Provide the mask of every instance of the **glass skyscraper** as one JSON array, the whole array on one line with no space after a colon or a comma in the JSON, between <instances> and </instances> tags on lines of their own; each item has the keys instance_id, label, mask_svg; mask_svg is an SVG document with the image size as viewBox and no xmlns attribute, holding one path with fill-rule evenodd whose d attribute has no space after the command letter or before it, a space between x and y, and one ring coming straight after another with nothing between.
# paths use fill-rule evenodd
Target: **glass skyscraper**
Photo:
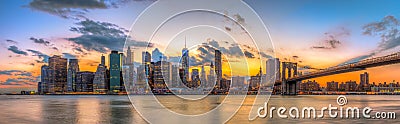
<instances>
[{"instance_id":1,"label":"glass skyscraper","mask_svg":"<svg viewBox=\"0 0 400 124\"><path fill-rule=\"evenodd\" d=\"M110 77L110 90L114 92L114 91L119 90L120 90L121 78L121 68L122 64L121 60L122 56L121 55L123 54L119 54L118 51L112 51L110 55L109 56Z\"/></svg>"},{"instance_id":2,"label":"glass skyscraper","mask_svg":"<svg viewBox=\"0 0 400 124\"><path fill-rule=\"evenodd\" d=\"M76 59L69 59L68 71L67 80L67 91L70 92L76 91L76 76L77 72L79 72L80 71L78 63L78 60Z\"/></svg>"}]
</instances>

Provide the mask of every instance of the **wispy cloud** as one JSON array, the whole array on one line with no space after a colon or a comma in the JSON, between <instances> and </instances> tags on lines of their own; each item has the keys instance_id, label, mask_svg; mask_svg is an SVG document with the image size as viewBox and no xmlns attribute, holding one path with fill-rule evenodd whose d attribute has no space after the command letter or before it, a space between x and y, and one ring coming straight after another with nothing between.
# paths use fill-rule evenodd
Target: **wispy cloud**
<instances>
[{"instance_id":1,"label":"wispy cloud","mask_svg":"<svg viewBox=\"0 0 400 124\"><path fill-rule=\"evenodd\" d=\"M14 44L18 44L18 42L13 40L7 39L6 42L9 43Z\"/></svg>"},{"instance_id":2,"label":"wispy cloud","mask_svg":"<svg viewBox=\"0 0 400 124\"><path fill-rule=\"evenodd\" d=\"M0 70L0 75L16 76L32 76L32 73L30 72L18 70Z\"/></svg>"},{"instance_id":3,"label":"wispy cloud","mask_svg":"<svg viewBox=\"0 0 400 124\"><path fill-rule=\"evenodd\" d=\"M363 33L364 35L373 36L377 36L381 38L381 41L378 42L378 46L375 50L371 52L351 59L345 62L341 63L341 65L344 64L352 63L357 62L361 60L369 58L375 55L384 51L392 49L400 46L400 31L399 33L400 28L400 24L398 19L391 15L387 16L386 16L380 21L369 23L363 26Z\"/></svg>"},{"instance_id":4,"label":"wispy cloud","mask_svg":"<svg viewBox=\"0 0 400 124\"><path fill-rule=\"evenodd\" d=\"M351 35L350 30L346 28L342 27L340 27L331 31L324 33L324 37L321 41L317 42L319 43L319 45L315 45L310 48L314 49L335 49L339 47L342 43L344 39Z\"/></svg>"},{"instance_id":5,"label":"wispy cloud","mask_svg":"<svg viewBox=\"0 0 400 124\"><path fill-rule=\"evenodd\" d=\"M27 49L27 51L32 53L33 55L31 56L35 56L39 57L37 58L42 60L36 60L37 63L47 63L48 61L49 56L39 51L30 49Z\"/></svg>"},{"instance_id":6,"label":"wispy cloud","mask_svg":"<svg viewBox=\"0 0 400 124\"><path fill-rule=\"evenodd\" d=\"M29 54L27 52L20 50L17 46L13 45L11 46L9 46L8 50L14 53L19 55L23 55L27 56Z\"/></svg>"},{"instance_id":7,"label":"wispy cloud","mask_svg":"<svg viewBox=\"0 0 400 124\"><path fill-rule=\"evenodd\" d=\"M31 40L35 43L40 44L44 44L42 45L49 46L50 44L50 42L46 40L39 38L41 39L39 39L32 37L29 39Z\"/></svg>"}]
</instances>

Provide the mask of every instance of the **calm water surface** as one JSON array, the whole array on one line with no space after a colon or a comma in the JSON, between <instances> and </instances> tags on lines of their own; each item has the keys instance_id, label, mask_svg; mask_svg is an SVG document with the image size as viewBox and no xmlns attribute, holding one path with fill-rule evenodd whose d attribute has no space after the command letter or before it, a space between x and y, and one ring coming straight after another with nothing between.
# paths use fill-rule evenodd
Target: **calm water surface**
<instances>
[{"instance_id":1,"label":"calm water surface","mask_svg":"<svg viewBox=\"0 0 400 124\"><path fill-rule=\"evenodd\" d=\"M139 124L146 123L134 109L127 96L96 96L92 95L72 96L12 96L2 95L0 98L0 123L26 123L33 124L46 123L50 124L71 123L89 124L96 123L119 123L117 124L132 123ZM321 119L279 119L275 113L273 118L260 118L253 121L248 121L248 113L252 106L252 100L255 99L251 97L246 100L241 108L238 112L228 123L315 123L335 123L339 124L346 123L400 123L398 119L381 120L363 119L333 119L328 117ZM288 108L293 107L302 107L306 106L315 107L317 110L330 104L337 106L336 100L337 96L271 96L269 106L279 107L284 106ZM347 96L349 106L360 107L370 106L374 111L389 112L396 112L400 116L400 96ZM203 112L213 108L222 98L222 96L210 96L210 100L215 102L201 103L203 107L184 105L175 106L169 103L178 102L170 98L174 96L160 96L159 98L163 100L167 107L175 110L178 112L183 112L195 109L195 112ZM211 123L214 121L209 121L205 120L204 123ZM217 114L214 119L219 119ZM159 117L163 119L167 119L167 117ZM209 106L205 107L204 104L209 104Z\"/></svg>"}]
</instances>

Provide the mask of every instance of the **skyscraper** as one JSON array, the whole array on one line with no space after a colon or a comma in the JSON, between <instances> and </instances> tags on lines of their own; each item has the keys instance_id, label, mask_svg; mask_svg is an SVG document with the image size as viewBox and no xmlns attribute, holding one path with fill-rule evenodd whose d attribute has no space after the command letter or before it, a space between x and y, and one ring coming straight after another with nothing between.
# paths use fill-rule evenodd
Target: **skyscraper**
<instances>
[{"instance_id":1,"label":"skyscraper","mask_svg":"<svg viewBox=\"0 0 400 124\"><path fill-rule=\"evenodd\" d=\"M50 81L48 86L49 90L49 92L53 93L58 92L63 92L67 91L67 63L68 63L66 58L61 58L63 57L55 55L49 58L49 59Z\"/></svg>"},{"instance_id":2,"label":"skyscraper","mask_svg":"<svg viewBox=\"0 0 400 124\"><path fill-rule=\"evenodd\" d=\"M50 79L50 70L49 66L45 65L44 64L41 68L41 83L42 81L41 88L42 89L40 93L40 94L44 94L49 92L48 86L51 80Z\"/></svg>"},{"instance_id":3,"label":"skyscraper","mask_svg":"<svg viewBox=\"0 0 400 124\"><path fill-rule=\"evenodd\" d=\"M77 92L93 92L93 84L94 74L93 72L85 71L83 72L77 72L77 76L76 89Z\"/></svg>"},{"instance_id":4,"label":"skyscraper","mask_svg":"<svg viewBox=\"0 0 400 124\"><path fill-rule=\"evenodd\" d=\"M122 66L121 59L121 54L118 53L118 51L112 51L110 55L109 56L110 75L110 90L114 92L114 91L119 90L120 90L121 78L121 64Z\"/></svg>"},{"instance_id":5,"label":"skyscraper","mask_svg":"<svg viewBox=\"0 0 400 124\"><path fill-rule=\"evenodd\" d=\"M143 52L142 53L142 63L143 65L147 63L150 63L151 61L151 54L149 52L145 51Z\"/></svg>"},{"instance_id":6,"label":"skyscraper","mask_svg":"<svg viewBox=\"0 0 400 124\"><path fill-rule=\"evenodd\" d=\"M105 56L103 54L101 57L101 63L99 64L104 65L105 65Z\"/></svg>"},{"instance_id":7,"label":"skyscraper","mask_svg":"<svg viewBox=\"0 0 400 124\"><path fill-rule=\"evenodd\" d=\"M279 58L271 58L267 60L266 65L266 70L267 82L270 83L270 82L274 83L275 80L281 80L280 79L280 62ZM272 80L274 78L276 79L274 80Z\"/></svg>"},{"instance_id":8,"label":"skyscraper","mask_svg":"<svg viewBox=\"0 0 400 124\"><path fill-rule=\"evenodd\" d=\"M171 70L171 82L173 87L180 87L179 78L180 78L179 75L179 67L176 65L172 65Z\"/></svg>"},{"instance_id":9,"label":"skyscraper","mask_svg":"<svg viewBox=\"0 0 400 124\"><path fill-rule=\"evenodd\" d=\"M192 68L191 82L191 86L189 87L198 87L200 84L199 69L194 68L193 70Z\"/></svg>"},{"instance_id":10,"label":"skyscraper","mask_svg":"<svg viewBox=\"0 0 400 124\"><path fill-rule=\"evenodd\" d=\"M217 79L216 77L216 82L218 83L216 83L219 88L223 88L221 84L222 80L222 63L221 52L219 50L215 50L215 72Z\"/></svg>"},{"instance_id":11,"label":"skyscraper","mask_svg":"<svg viewBox=\"0 0 400 124\"><path fill-rule=\"evenodd\" d=\"M107 67L104 65L103 60L105 57L102 55L101 59L102 63L100 63L97 67L97 69L94 76L93 83L93 91L96 92L105 92L103 93L107 92L108 88L107 81Z\"/></svg>"},{"instance_id":12,"label":"skyscraper","mask_svg":"<svg viewBox=\"0 0 400 124\"><path fill-rule=\"evenodd\" d=\"M360 74L360 85L363 86L366 84L369 84L369 73L365 72L362 74Z\"/></svg>"},{"instance_id":13,"label":"skyscraper","mask_svg":"<svg viewBox=\"0 0 400 124\"><path fill-rule=\"evenodd\" d=\"M186 47L186 37L185 39L185 46L182 50L182 57L181 61L183 72L183 79L182 79L184 84L187 86L188 86L187 81L188 83L189 77L189 65L190 67L189 62L189 51Z\"/></svg>"},{"instance_id":14,"label":"skyscraper","mask_svg":"<svg viewBox=\"0 0 400 124\"><path fill-rule=\"evenodd\" d=\"M205 86L204 83L205 85L207 81L207 77L204 66L203 64L201 69L200 76L200 80L199 85L204 86Z\"/></svg>"},{"instance_id":15,"label":"skyscraper","mask_svg":"<svg viewBox=\"0 0 400 124\"><path fill-rule=\"evenodd\" d=\"M130 46L128 46L128 48L126 52L126 56L127 55L125 59L126 60L124 65L123 66L123 73L124 85L126 86L133 87L134 83L135 75L135 71L133 61L134 63L133 55L134 55L130 48Z\"/></svg>"},{"instance_id":16,"label":"skyscraper","mask_svg":"<svg viewBox=\"0 0 400 124\"><path fill-rule=\"evenodd\" d=\"M42 82L38 82L37 89L39 94L43 93L42 92Z\"/></svg>"},{"instance_id":17,"label":"skyscraper","mask_svg":"<svg viewBox=\"0 0 400 124\"><path fill-rule=\"evenodd\" d=\"M166 87L165 82L170 81L171 74L170 76L171 68L171 64L169 62L163 61L159 61L155 63L154 64L154 70L153 74L154 80L154 89L166 89Z\"/></svg>"},{"instance_id":18,"label":"skyscraper","mask_svg":"<svg viewBox=\"0 0 400 124\"><path fill-rule=\"evenodd\" d=\"M216 78L215 80L216 76L215 78L215 72L213 62L211 62L210 66L209 75L207 77L207 85L205 86L210 87L216 87L213 85L217 85L215 84L216 82Z\"/></svg>"},{"instance_id":19,"label":"skyscraper","mask_svg":"<svg viewBox=\"0 0 400 124\"><path fill-rule=\"evenodd\" d=\"M126 55L126 62L125 60L126 63L124 64L132 64L133 63L133 59L132 52L130 48L130 47L129 45L126 53L127 57Z\"/></svg>"},{"instance_id":20,"label":"skyscraper","mask_svg":"<svg viewBox=\"0 0 400 124\"><path fill-rule=\"evenodd\" d=\"M81 71L79 69L79 67L78 60L76 59L70 59L69 62L68 68L67 83L67 87L68 85L67 90L68 92L72 92L76 90L75 88L76 84L76 76L77 72Z\"/></svg>"},{"instance_id":21,"label":"skyscraper","mask_svg":"<svg viewBox=\"0 0 400 124\"><path fill-rule=\"evenodd\" d=\"M363 91L367 90L368 88L367 84L369 84L369 73L365 72L362 74L360 74L360 84L358 88L358 90Z\"/></svg>"}]
</instances>

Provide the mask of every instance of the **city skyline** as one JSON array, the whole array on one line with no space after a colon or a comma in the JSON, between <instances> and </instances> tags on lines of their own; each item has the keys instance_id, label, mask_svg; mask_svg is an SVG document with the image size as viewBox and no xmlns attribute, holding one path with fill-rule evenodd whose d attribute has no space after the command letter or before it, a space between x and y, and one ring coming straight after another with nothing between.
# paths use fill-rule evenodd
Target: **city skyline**
<instances>
[{"instance_id":1,"label":"city skyline","mask_svg":"<svg viewBox=\"0 0 400 124\"><path fill-rule=\"evenodd\" d=\"M1 70L0 77L0 92L11 92L29 88L35 88L40 76L41 67L50 56L57 55L72 59L79 59L80 70L95 72L99 63L96 59L103 54L116 50L122 51L123 45L119 42L113 44L108 43L114 41L123 41L127 33L119 28L128 30L134 18L143 10L153 2L151 1L141 1L127 2L125 7L120 4L114 8L109 6L95 9L82 7L91 11L83 11L86 18L82 19L76 15L69 13L57 14L34 5L38 1L14 1L3 5L4 12L9 9L15 10L15 14L2 13L3 17L10 20L3 20L1 24L8 31L2 30L0 37L2 47L0 51L4 53L0 57L7 58L0 61ZM394 37L391 41L386 41L375 34L386 32L376 32L372 27L376 24L391 23L391 20L397 20L399 8L392 4L381 4L373 1L363 2L360 8L358 1L350 1L339 10L329 5L342 3L338 1L332 1L328 3L313 1L287 3L287 1L276 1L268 4L263 1L244 1L258 12L262 20L268 25L275 48L274 55L282 61L289 61L298 62L302 71L316 71L308 68L321 69L341 64L348 61L389 54L398 51L398 37ZM400 69L400 64L374 68L365 70L370 74L370 82L383 82L400 81L399 76L393 73ZM323 85L332 80L342 81L353 80L358 80L360 71L315 79ZM197 36L189 32L176 37L177 44L183 43L183 35L188 36L188 46L192 46L198 42L206 42L209 37ZM141 50L148 46L140 37L134 45L134 52L135 63L141 62ZM118 37L108 38L109 42L101 42L91 40L87 42L81 40L93 36L93 33L100 35L111 34ZM106 27L103 34L97 32L84 32L89 26ZM162 52L170 46L154 43L150 52L157 47ZM214 40L218 41L219 45L223 45L225 40L233 43L223 36L215 36ZM252 66L253 75L257 73L259 66ZM102 14L108 14L113 18L103 18ZM234 11L227 11L228 15L235 15ZM362 16L368 13L374 13L373 16ZM171 40L159 39L159 42L166 42ZM279 10L280 14L272 13ZM180 47L176 51L180 54ZM262 52L268 53L270 51L264 50ZM113 29L117 32L108 32ZM236 15L238 20L241 15ZM249 20L244 19L244 24ZM396 30L398 25L393 25ZM42 26L44 22L48 26ZM25 15L16 17L15 15ZM264 67L266 62L262 62ZM78 6L77 11L81 10ZM240 42L239 46L244 44Z\"/></svg>"}]
</instances>

